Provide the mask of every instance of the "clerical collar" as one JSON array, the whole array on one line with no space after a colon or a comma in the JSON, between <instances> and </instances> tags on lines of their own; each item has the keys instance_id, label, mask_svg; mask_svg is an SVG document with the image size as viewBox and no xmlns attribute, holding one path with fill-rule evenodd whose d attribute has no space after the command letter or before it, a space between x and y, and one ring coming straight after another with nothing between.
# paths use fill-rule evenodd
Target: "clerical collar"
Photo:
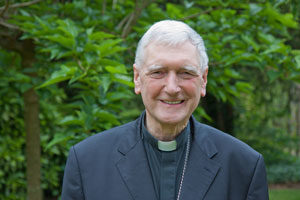
<instances>
[{"instance_id":1,"label":"clerical collar","mask_svg":"<svg viewBox=\"0 0 300 200\"><path fill-rule=\"evenodd\" d=\"M155 148L159 149L161 151L173 151L179 148L180 148L186 144L187 138L188 133L190 128L188 127L190 126L189 123L187 125L178 135L175 139L175 140L164 142L166 141L162 141L158 140L150 134L145 126L145 125L144 121L145 117L144 118L142 121L142 134L144 139Z\"/></svg>"}]
</instances>

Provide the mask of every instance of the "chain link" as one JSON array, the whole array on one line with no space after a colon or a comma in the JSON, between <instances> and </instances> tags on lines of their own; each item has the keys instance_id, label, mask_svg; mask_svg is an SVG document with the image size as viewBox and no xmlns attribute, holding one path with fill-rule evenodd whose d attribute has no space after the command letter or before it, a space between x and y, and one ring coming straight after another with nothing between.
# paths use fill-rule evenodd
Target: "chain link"
<instances>
[{"instance_id":1,"label":"chain link","mask_svg":"<svg viewBox=\"0 0 300 200\"><path fill-rule=\"evenodd\" d=\"M181 178L180 184L177 197L177 200L180 200L180 197L183 184L184 176L185 176L185 172L187 167L187 163L189 155L190 149L190 132L188 135L187 147L185 156L184 165Z\"/></svg>"}]
</instances>

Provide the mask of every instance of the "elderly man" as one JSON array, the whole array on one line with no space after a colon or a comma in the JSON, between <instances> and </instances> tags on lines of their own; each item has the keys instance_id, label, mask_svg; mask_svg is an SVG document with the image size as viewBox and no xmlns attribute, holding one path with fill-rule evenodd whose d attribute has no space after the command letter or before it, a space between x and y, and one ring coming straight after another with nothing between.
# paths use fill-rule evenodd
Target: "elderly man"
<instances>
[{"instance_id":1,"label":"elderly man","mask_svg":"<svg viewBox=\"0 0 300 200\"><path fill-rule=\"evenodd\" d=\"M71 148L65 170L62 194L62 200L97 200L101 199L106 200L203 200L268 200L268 192L264 161L260 154L242 142L220 131L196 121L192 116L201 98L205 96L208 70L208 60L202 38L186 24L178 21L166 20L154 24L143 36L138 45L134 67L135 94L141 94L145 110L138 119L132 122L92 136Z\"/></svg>"}]
</instances>

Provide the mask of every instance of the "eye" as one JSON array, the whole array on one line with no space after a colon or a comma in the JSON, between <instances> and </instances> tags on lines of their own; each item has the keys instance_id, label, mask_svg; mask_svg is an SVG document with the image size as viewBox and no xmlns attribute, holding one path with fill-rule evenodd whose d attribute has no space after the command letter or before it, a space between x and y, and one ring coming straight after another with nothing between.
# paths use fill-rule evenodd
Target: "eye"
<instances>
[{"instance_id":1,"label":"eye","mask_svg":"<svg viewBox=\"0 0 300 200\"><path fill-rule=\"evenodd\" d=\"M166 74L162 71L154 71L150 73L150 77L153 78L157 79L161 78Z\"/></svg>"},{"instance_id":2,"label":"eye","mask_svg":"<svg viewBox=\"0 0 300 200\"><path fill-rule=\"evenodd\" d=\"M190 79L195 77L197 75L193 73L188 71L184 71L179 73L180 78L185 79Z\"/></svg>"}]
</instances>

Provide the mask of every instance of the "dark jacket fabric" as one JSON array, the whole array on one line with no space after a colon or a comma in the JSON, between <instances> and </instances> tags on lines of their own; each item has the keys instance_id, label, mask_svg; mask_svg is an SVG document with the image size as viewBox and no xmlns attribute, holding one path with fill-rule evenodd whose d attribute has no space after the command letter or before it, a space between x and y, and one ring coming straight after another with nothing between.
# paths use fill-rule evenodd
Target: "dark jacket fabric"
<instances>
[{"instance_id":1,"label":"dark jacket fabric","mask_svg":"<svg viewBox=\"0 0 300 200\"><path fill-rule=\"evenodd\" d=\"M141 136L141 117L136 120L127 124L114 128L92 136L73 146L70 150L65 169L62 192L62 200L156 200L156 197L150 169L148 163ZM268 200L268 191L265 167L263 158L260 154L244 143L233 137L209 126L199 123L192 116L190 120L192 139L191 149L181 193L181 200Z\"/></svg>"}]
</instances>

